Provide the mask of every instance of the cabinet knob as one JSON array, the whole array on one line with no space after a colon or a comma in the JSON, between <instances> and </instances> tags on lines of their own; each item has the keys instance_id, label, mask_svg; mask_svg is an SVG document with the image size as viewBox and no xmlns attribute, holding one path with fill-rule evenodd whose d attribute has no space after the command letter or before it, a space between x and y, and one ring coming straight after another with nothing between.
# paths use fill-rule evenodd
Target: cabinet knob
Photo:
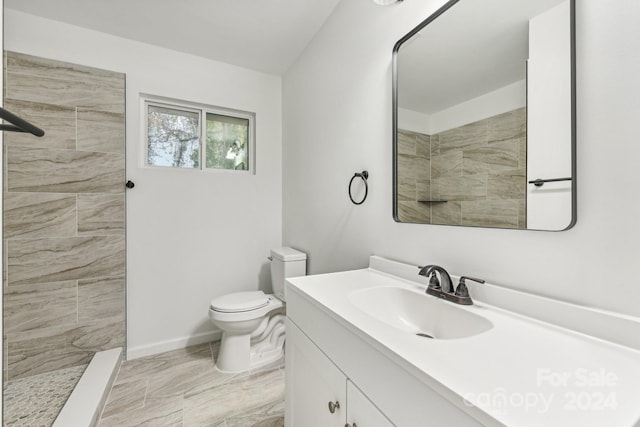
<instances>
[{"instance_id":1,"label":"cabinet knob","mask_svg":"<svg viewBox=\"0 0 640 427\"><path fill-rule=\"evenodd\" d=\"M328 407L331 414L335 413L336 409L339 409L340 407L339 401L331 402L331 400L328 404Z\"/></svg>"}]
</instances>

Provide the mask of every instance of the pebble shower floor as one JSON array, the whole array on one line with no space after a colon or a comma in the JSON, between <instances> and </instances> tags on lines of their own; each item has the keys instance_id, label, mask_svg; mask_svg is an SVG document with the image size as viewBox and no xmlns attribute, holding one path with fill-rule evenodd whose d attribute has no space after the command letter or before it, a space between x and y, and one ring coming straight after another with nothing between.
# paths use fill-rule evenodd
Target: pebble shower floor
<instances>
[{"instance_id":1,"label":"pebble shower floor","mask_svg":"<svg viewBox=\"0 0 640 427\"><path fill-rule=\"evenodd\" d=\"M3 426L10 426L27 427L40 426L47 427L52 425L83 373L87 365L82 365L51 372L14 380L8 381L4 389L4 397Z\"/></svg>"}]
</instances>

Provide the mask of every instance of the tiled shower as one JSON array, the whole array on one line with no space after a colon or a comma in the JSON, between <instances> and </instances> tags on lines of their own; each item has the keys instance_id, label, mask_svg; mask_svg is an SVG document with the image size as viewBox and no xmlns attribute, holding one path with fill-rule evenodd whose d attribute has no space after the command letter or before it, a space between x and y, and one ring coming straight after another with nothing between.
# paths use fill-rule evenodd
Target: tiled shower
<instances>
[{"instance_id":1,"label":"tiled shower","mask_svg":"<svg viewBox=\"0 0 640 427\"><path fill-rule=\"evenodd\" d=\"M513 228L526 228L526 108L521 108L431 135L403 130L398 131L398 216L401 221L422 223Z\"/></svg>"},{"instance_id":2,"label":"tiled shower","mask_svg":"<svg viewBox=\"0 0 640 427\"><path fill-rule=\"evenodd\" d=\"M4 239L5 251L3 283L4 301L4 385L24 383L35 376L60 376L61 369L73 372L90 361L95 352L125 345L125 74L5 51L4 108L43 128L46 133L41 139L25 134L4 132ZM5 418L9 409L5 405Z\"/></svg>"}]
</instances>

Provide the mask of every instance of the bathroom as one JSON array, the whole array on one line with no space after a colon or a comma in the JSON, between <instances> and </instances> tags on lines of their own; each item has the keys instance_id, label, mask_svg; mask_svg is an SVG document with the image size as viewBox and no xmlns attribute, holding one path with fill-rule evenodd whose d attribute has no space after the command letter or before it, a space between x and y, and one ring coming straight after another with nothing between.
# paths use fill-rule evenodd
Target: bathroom
<instances>
[{"instance_id":1,"label":"bathroom","mask_svg":"<svg viewBox=\"0 0 640 427\"><path fill-rule=\"evenodd\" d=\"M304 31L310 31L306 43L292 47L291 40L280 40L293 54L277 65L248 43L246 54L208 59L176 46L161 47L113 34L98 25L92 30L65 23L65 13L39 17L41 2L4 0L4 50L126 74L126 179L136 183L126 194L126 354L131 360L219 340L221 334L210 324L206 310L213 297L233 292L271 288L268 256L272 248L289 245L307 254L307 275L366 268L372 254L417 265L438 264L455 273L481 277L489 282L558 300L635 317L640 316L640 289L635 283L634 263L638 258L636 221L640 212L634 181L639 132L635 123L640 107L636 93L640 88L639 6L631 0L614 2L576 1L576 118L577 202L575 226L565 231L553 232L395 223L392 208L392 51L395 43L445 2L408 0L383 8L368 0L294 3L313 11ZM141 94L253 112L256 117L256 175L199 173L195 171L144 168L140 121ZM346 188L355 171L369 171L367 200L359 207L350 203ZM144 16L124 17L115 12L110 15L143 29ZM260 25L260 16L250 16L249 23Z\"/></svg>"}]
</instances>

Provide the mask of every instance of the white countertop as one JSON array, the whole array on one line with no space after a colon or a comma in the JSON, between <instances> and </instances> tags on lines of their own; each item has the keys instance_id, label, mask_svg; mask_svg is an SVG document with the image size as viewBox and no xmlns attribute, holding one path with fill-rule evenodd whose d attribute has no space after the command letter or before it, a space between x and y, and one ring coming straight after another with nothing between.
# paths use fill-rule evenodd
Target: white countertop
<instances>
[{"instance_id":1,"label":"white countertop","mask_svg":"<svg viewBox=\"0 0 640 427\"><path fill-rule=\"evenodd\" d=\"M640 351L511 312L474 298L475 305L459 307L484 317L493 323L493 328L478 335L457 339L422 339L399 331L356 308L347 297L352 292L372 287L395 286L423 293L426 286L418 282L416 267L410 266L417 281L412 281L381 271L381 259L377 258L376 268L301 277L288 280L287 292L295 292L309 299L392 360L435 389L444 387L485 413L499 425L516 426L640 426ZM637 319L628 319L635 328Z\"/></svg>"}]
</instances>

